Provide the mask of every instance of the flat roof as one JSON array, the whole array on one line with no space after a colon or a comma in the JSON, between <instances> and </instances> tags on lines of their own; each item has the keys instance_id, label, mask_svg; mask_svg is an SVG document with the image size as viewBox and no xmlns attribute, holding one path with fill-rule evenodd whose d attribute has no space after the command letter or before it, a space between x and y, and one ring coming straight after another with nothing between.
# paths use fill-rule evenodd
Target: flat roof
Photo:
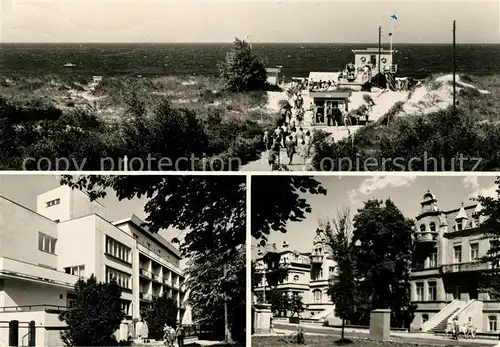
<instances>
[{"instance_id":1,"label":"flat roof","mask_svg":"<svg viewBox=\"0 0 500 347\"><path fill-rule=\"evenodd\" d=\"M365 49L353 49L352 52L356 54L357 53L378 53L379 51L379 49L377 48L367 48ZM386 49L382 48L380 51L382 53L389 53L394 52L394 50Z\"/></svg>"},{"instance_id":2,"label":"flat roof","mask_svg":"<svg viewBox=\"0 0 500 347\"><path fill-rule=\"evenodd\" d=\"M164 238L158 234L149 232L146 227L142 224L144 223L141 219L134 214L133 215L129 218L112 222L110 223L116 226L129 223L133 225L137 228L146 236L157 242L161 245L166 248L174 254L178 259L182 258L180 251Z\"/></svg>"},{"instance_id":3,"label":"flat roof","mask_svg":"<svg viewBox=\"0 0 500 347\"><path fill-rule=\"evenodd\" d=\"M312 91L311 93L310 91L310 96L314 98L348 98L350 97L352 92L350 91L318 91L316 92Z\"/></svg>"},{"instance_id":4,"label":"flat roof","mask_svg":"<svg viewBox=\"0 0 500 347\"><path fill-rule=\"evenodd\" d=\"M266 72L273 73L277 73L281 72L281 68L266 68Z\"/></svg>"}]
</instances>

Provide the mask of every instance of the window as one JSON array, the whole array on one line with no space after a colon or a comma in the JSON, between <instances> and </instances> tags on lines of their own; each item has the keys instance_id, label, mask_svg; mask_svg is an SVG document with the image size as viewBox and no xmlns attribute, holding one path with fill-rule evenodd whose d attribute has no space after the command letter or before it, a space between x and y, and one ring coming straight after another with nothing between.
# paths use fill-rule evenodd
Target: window
<instances>
[{"instance_id":1,"label":"window","mask_svg":"<svg viewBox=\"0 0 500 347\"><path fill-rule=\"evenodd\" d=\"M436 301L437 299L437 285L435 281L431 281L433 282L428 282L428 301Z\"/></svg>"},{"instance_id":2,"label":"window","mask_svg":"<svg viewBox=\"0 0 500 347\"><path fill-rule=\"evenodd\" d=\"M335 267L329 267L329 278L333 277L335 274Z\"/></svg>"},{"instance_id":3,"label":"window","mask_svg":"<svg viewBox=\"0 0 500 347\"><path fill-rule=\"evenodd\" d=\"M429 226L430 227L430 231L435 232L436 230L436 226L435 222L431 222Z\"/></svg>"},{"instance_id":4,"label":"window","mask_svg":"<svg viewBox=\"0 0 500 347\"><path fill-rule=\"evenodd\" d=\"M454 263L461 263L462 261L462 247L460 246L454 246Z\"/></svg>"},{"instance_id":5,"label":"window","mask_svg":"<svg viewBox=\"0 0 500 347\"><path fill-rule=\"evenodd\" d=\"M417 301L424 301L424 284L422 283L416 283L416 289Z\"/></svg>"},{"instance_id":6,"label":"window","mask_svg":"<svg viewBox=\"0 0 500 347\"><path fill-rule=\"evenodd\" d=\"M128 247L112 238L107 235L106 236L106 254L110 255L125 262L130 264L131 262L131 248Z\"/></svg>"},{"instance_id":7,"label":"window","mask_svg":"<svg viewBox=\"0 0 500 347\"><path fill-rule=\"evenodd\" d=\"M474 261L479 260L479 244L477 243L473 243L469 245L471 246L470 247L471 261Z\"/></svg>"},{"instance_id":8,"label":"window","mask_svg":"<svg viewBox=\"0 0 500 347\"><path fill-rule=\"evenodd\" d=\"M313 296L315 304L316 303L321 303L322 298L322 294L321 290L317 289L313 291Z\"/></svg>"},{"instance_id":9,"label":"window","mask_svg":"<svg viewBox=\"0 0 500 347\"><path fill-rule=\"evenodd\" d=\"M64 268L66 273L80 277L84 277L84 272L85 266L83 265L79 265L81 266L68 267Z\"/></svg>"},{"instance_id":10,"label":"window","mask_svg":"<svg viewBox=\"0 0 500 347\"><path fill-rule=\"evenodd\" d=\"M490 316L488 317L489 325L488 324L489 331L496 332L498 327L497 326L497 317L495 316Z\"/></svg>"},{"instance_id":11,"label":"window","mask_svg":"<svg viewBox=\"0 0 500 347\"><path fill-rule=\"evenodd\" d=\"M420 230L421 232L425 232L426 231L426 227L425 224L421 224L420 226Z\"/></svg>"},{"instance_id":12,"label":"window","mask_svg":"<svg viewBox=\"0 0 500 347\"><path fill-rule=\"evenodd\" d=\"M428 321L429 319L429 315L427 314L423 314L422 317L422 323L424 323Z\"/></svg>"},{"instance_id":13,"label":"window","mask_svg":"<svg viewBox=\"0 0 500 347\"><path fill-rule=\"evenodd\" d=\"M296 274L293 278L293 281L296 282L299 280L299 276L297 275Z\"/></svg>"},{"instance_id":14,"label":"window","mask_svg":"<svg viewBox=\"0 0 500 347\"><path fill-rule=\"evenodd\" d=\"M54 206L60 204L60 200L58 197L57 199L51 200L46 202L46 207L49 207Z\"/></svg>"},{"instance_id":15,"label":"window","mask_svg":"<svg viewBox=\"0 0 500 347\"><path fill-rule=\"evenodd\" d=\"M437 263L437 251L433 251L429 256L429 266L430 268L434 268L438 266Z\"/></svg>"},{"instance_id":16,"label":"window","mask_svg":"<svg viewBox=\"0 0 500 347\"><path fill-rule=\"evenodd\" d=\"M106 281L109 283L113 279L117 282L120 287L131 290L132 289L131 280L131 275L113 268L106 266Z\"/></svg>"},{"instance_id":17,"label":"window","mask_svg":"<svg viewBox=\"0 0 500 347\"><path fill-rule=\"evenodd\" d=\"M57 240L56 238L50 236L43 233L39 232L39 250L53 254L55 254L55 248Z\"/></svg>"},{"instance_id":18,"label":"window","mask_svg":"<svg viewBox=\"0 0 500 347\"><path fill-rule=\"evenodd\" d=\"M131 314L130 309L131 305L131 301L127 300L122 300L121 303L121 308L123 312L124 312L126 316L130 316Z\"/></svg>"}]
</instances>

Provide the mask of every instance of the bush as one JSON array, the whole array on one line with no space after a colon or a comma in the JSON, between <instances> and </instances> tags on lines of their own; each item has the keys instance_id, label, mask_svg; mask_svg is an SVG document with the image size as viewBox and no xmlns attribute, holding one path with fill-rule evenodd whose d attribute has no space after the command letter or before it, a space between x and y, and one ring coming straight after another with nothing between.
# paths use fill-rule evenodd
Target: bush
<instances>
[{"instance_id":1,"label":"bush","mask_svg":"<svg viewBox=\"0 0 500 347\"><path fill-rule=\"evenodd\" d=\"M86 281L81 279L76 283L74 288L76 298L74 306L67 311L60 314L59 319L67 324L68 329L60 334L64 343L68 346L106 346L117 345L117 342L113 335L115 331L119 329L121 321L125 318L125 314L122 310L121 305L121 289L114 280L109 283L98 283L93 275Z\"/></svg>"},{"instance_id":2,"label":"bush","mask_svg":"<svg viewBox=\"0 0 500 347\"><path fill-rule=\"evenodd\" d=\"M231 51L227 53L225 60L219 63L218 65L221 77L224 82L225 89L234 92L239 92L257 90L265 90L266 88L267 76L263 61L254 55L250 46L247 42L241 40L236 38L233 44Z\"/></svg>"},{"instance_id":3,"label":"bush","mask_svg":"<svg viewBox=\"0 0 500 347\"><path fill-rule=\"evenodd\" d=\"M150 306L145 315L145 319L148 325L149 331L149 338L156 340L162 340L164 335L163 329L166 323L169 327L177 328L177 319L176 319L178 311L177 306L177 302L169 297L168 298L165 292L162 297L154 298Z\"/></svg>"}]
</instances>

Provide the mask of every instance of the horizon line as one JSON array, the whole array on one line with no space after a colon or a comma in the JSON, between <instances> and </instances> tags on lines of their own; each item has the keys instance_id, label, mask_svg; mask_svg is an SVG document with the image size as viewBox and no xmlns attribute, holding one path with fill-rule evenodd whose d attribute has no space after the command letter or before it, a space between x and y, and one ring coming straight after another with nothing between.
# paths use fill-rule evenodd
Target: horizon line
<instances>
[{"instance_id":1,"label":"horizon line","mask_svg":"<svg viewBox=\"0 0 500 347\"><path fill-rule=\"evenodd\" d=\"M235 41L205 42L201 41L156 41L137 42L133 41L87 41L77 42L79 41L71 42L54 42L48 41L42 42L20 41L14 41L10 42L2 41L0 45L13 44L78 44L82 45L93 44L231 44ZM321 44L344 45L373 45L378 46L377 42L369 43L371 42L328 42L324 41L312 42L271 42L273 41L259 42L243 40L249 43L256 45L261 44L285 44L310 45ZM395 45L452 45L452 42L401 42L392 44ZM500 41L498 42L465 42L455 43L458 45L464 44L491 45L500 45ZM391 44L389 43L382 43L382 46Z\"/></svg>"}]
</instances>

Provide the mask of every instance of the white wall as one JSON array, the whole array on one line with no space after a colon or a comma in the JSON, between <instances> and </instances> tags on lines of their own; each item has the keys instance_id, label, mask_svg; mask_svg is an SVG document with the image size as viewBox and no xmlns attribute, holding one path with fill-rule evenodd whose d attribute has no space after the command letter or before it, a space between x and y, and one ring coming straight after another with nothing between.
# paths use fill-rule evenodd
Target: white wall
<instances>
[{"instance_id":1,"label":"white wall","mask_svg":"<svg viewBox=\"0 0 500 347\"><path fill-rule=\"evenodd\" d=\"M85 265L85 277L90 277L91 274L96 274L98 267L98 258L96 254L96 245L97 243L95 230L96 222L95 215L85 217L58 223L58 235L60 244L59 255L59 269L62 270L66 267Z\"/></svg>"},{"instance_id":2,"label":"white wall","mask_svg":"<svg viewBox=\"0 0 500 347\"><path fill-rule=\"evenodd\" d=\"M37 196L37 212L42 215L52 220L56 220L65 221L70 219L71 217L70 213L71 209L71 188L67 186L61 186L47 192L41 194ZM60 199L60 203L49 207L47 207L46 203L56 199Z\"/></svg>"},{"instance_id":3,"label":"white wall","mask_svg":"<svg viewBox=\"0 0 500 347\"><path fill-rule=\"evenodd\" d=\"M38 265L39 264L54 268L58 268L58 253L60 249L60 245L56 242L55 255L39 250L39 231L52 237L57 238L57 223L54 222L30 210L0 196L0 256L14 259Z\"/></svg>"},{"instance_id":4,"label":"white wall","mask_svg":"<svg viewBox=\"0 0 500 347\"><path fill-rule=\"evenodd\" d=\"M94 213L106 217L106 208L98 202L96 201L91 202L88 195L77 189L72 189L68 186L61 186L37 196L37 212L53 220L65 221L89 215ZM60 199L60 204L48 207L46 205L47 202L56 199Z\"/></svg>"},{"instance_id":5,"label":"white wall","mask_svg":"<svg viewBox=\"0 0 500 347\"><path fill-rule=\"evenodd\" d=\"M50 285L46 285L25 280L8 279L4 281L3 289L0 293L3 297L2 300L3 306L9 307L12 306L18 306L41 305L67 306L67 289L62 288Z\"/></svg>"}]
</instances>

